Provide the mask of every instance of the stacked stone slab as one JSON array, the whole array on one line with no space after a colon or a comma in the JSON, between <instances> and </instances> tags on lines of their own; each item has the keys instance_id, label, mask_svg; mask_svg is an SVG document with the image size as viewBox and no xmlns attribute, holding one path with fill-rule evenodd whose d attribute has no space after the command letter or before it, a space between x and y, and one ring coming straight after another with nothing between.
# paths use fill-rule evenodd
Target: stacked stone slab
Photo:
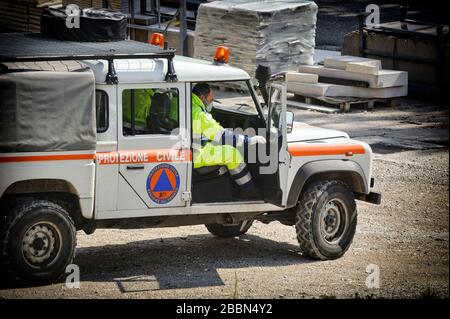
<instances>
[{"instance_id":1,"label":"stacked stone slab","mask_svg":"<svg viewBox=\"0 0 450 319\"><path fill-rule=\"evenodd\" d=\"M313 64L313 57L315 44L317 5L310 1L288 0L225 0L203 4L199 7L196 25L194 47L194 57L209 60L213 59L216 46L225 45L230 49L230 65L236 66L245 70L253 77L258 64L270 65L273 74L284 71L297 70L299 64Z\"/></svg>"},{"instance_id":2,"label":"stacked stone slab","mask_svg":"<svg viewBox=\"0 0 450 319\"><path fill-rule=\"evenodd\" d=\"M313 74L318 76L318 80L315 84L310 81L302 81L302 77L298 76L296 78L291 75L288 79L297 79L288 81L288 91L299 95L315 97L345 97L375 99L383 99L406 96L408 92L408 73L403 71L387 70L382 69L381 61L372 59L350 56L341 56L339 57L324 59L324 65L312 65L314 66L303 65L299 67L299 74ZM347 85L350 80L355 85Z\"/></svg>"}]
</instances>

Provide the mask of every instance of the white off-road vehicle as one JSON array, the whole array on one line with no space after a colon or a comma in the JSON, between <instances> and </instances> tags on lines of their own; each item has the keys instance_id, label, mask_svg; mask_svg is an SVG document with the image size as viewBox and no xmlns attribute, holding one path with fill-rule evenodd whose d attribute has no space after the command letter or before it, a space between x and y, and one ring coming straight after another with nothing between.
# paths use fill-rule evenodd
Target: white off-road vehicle
<instances>
[{"instance_id":1,"label":"white off-road vehicle","mask_svg":"<svg viewBox=\"0 0 450 319\"><path fill-rule=\"evenodd\" d=\"M261 67L257 76L264 101L257 94L251 78L245 71L219 62L198 60L174 55L174 51L132 41L97 43L72 43L19 34L5 34L0 36L0 181L1 226L0 247L2 273L27 282L44 283L56 280L73 260L76 248L76 230L82 230L89 234L100 228L121 228L126 229L204 224L212 234L221 237L232 237L245 234L255 220L266 223L277 221L295 228L303 255L322 260L339 258L348 249L354 236L357 219L356 199L379 204L382 196L371 191L374 181L371 175L372 153L368 144L351 139L343 132L323 129L295 122L293 113L286 110L286 90L282 75L272 77ZM231 180L226 167L216 166L193 169L191 98L193 84L205 82L214 87L216 100L211 111L214 118L225 128L239 128L249 135L266 131L267 145L242 150L251 172L260 188L259 197L250 199L240 198L239 189ZM139 97L149 89L152 93L150 113L144 126L134 116Z\"/></svg>"}]
</instances>

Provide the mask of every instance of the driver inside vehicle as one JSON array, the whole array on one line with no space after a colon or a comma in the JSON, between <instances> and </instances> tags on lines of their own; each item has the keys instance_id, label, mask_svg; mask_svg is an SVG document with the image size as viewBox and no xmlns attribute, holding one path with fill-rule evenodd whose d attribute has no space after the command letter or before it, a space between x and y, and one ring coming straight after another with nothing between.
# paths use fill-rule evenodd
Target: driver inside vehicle
<instances>
[{"instance_id":1,"label":"driver inside vehicle","mask_svg":"<svg viewBox=\"0 0 450 319\"><path fill-rule=\"evenodd\" d=\"M266 138L257 135L250 137L245 135L237 134L231 130L225 129L215 120L208 110L211 106L214 100L214 92L210 85L203 83L197 83L192 90L192 115L194 146L194 169L206 166L226 166L231 177L245 194L250 194L255 193L255 183L240 151L232 145L239 147L260 144L266 144Z\"/></svg>"}]
</instances>

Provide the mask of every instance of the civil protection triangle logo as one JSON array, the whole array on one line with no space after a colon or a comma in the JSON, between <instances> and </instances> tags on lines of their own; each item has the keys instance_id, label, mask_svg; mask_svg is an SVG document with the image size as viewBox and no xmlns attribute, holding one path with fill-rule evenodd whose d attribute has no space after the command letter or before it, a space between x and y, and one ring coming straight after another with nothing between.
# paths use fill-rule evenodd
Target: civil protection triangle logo
<instances>
[{"instance_id":1,"label":"civil protection triangle logo","mask_svg":"<svg viewBox=\"0 0 450 319\"><path fill-rule=\"evenodd\" d=\"M180 179L179 174L175 167L171 165L163 163L156 166L152 169L148 176L146 186L147 192L151 200L158 204L165 204L171 201L177 194L179 189L180 183Z\"/></svg>"}]
</instances>

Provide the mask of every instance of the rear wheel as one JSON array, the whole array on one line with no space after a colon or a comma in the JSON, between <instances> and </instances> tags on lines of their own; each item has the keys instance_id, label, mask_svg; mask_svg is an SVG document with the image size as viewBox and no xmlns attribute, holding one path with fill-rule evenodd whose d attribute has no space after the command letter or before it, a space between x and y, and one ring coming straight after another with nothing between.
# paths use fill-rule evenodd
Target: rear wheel
<instances>
[{"instance_id":1,"label":"rear wheel","mask_svg":"<svg viewBox=\"0 0 450 319\"><path fill-rule=\"evenodd\" d=\"M245 234L249 229L252 226L253 220L244 220L246 221L242 221L237 224L233 224L229 225L230 224L207 224L205 225L209 232L214 235L218 237L227 238L239 236Z\"/></svg>"},{"instance_id":2,"label":"rear wheel","mask_svg":"<svg viewBox=\"0 0 450 319\"><path fill-rule=\"evenodd\" d=\"M12 210L1 230L1 264L11 278L29 284L44 284L53 282L64 272L67 265L71 263L74 257L76 244L76 230L73 222L67 211L52 202L41 200L36 200L19 206Z\"/></svg>"},{"instance_id":3,"label":"rear wheel","mask_svg":"<svg viewBox=\"0 0 450 319\"><path fill-rule=\"evenodd\" d=\"M309 186L307 190L303 193L296 208L296 229L298 242L303 253L311 258L323 260L340 258L347 251L353 239L355 233L357 221L357 211L354 196L345 184L339 181L320 181Z\"/></svg>"}]
</instances>

